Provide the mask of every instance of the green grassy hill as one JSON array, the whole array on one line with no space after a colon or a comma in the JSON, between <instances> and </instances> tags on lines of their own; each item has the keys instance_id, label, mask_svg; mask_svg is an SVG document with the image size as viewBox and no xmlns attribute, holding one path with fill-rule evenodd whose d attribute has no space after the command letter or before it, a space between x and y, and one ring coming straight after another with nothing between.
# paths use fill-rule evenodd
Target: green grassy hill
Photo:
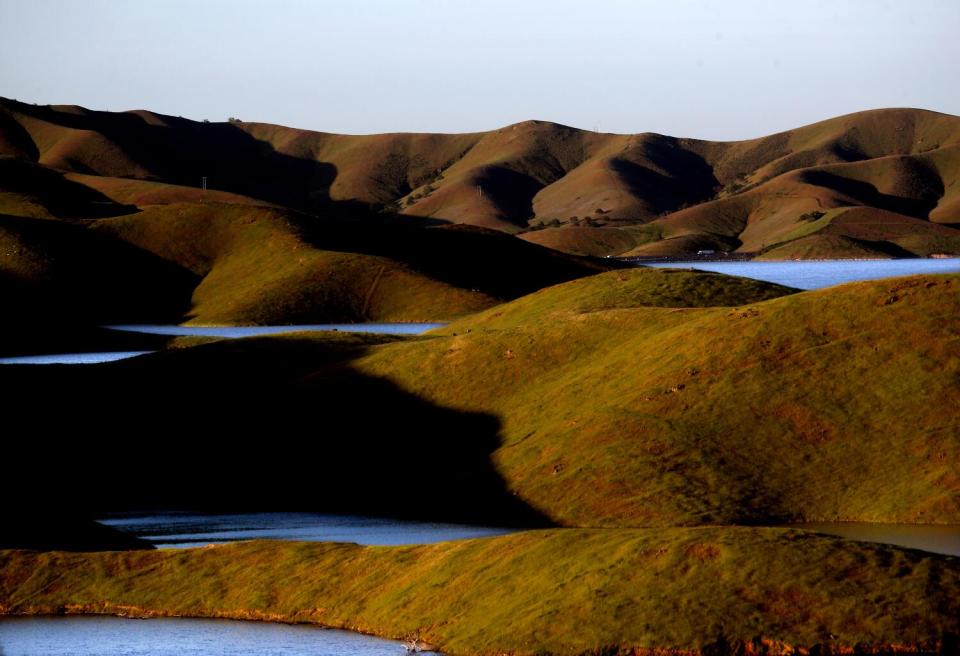
<instances>
[{"instance_id":1,"label":"green grassy hill","mask_svg":"<svg viewBox=\"0 0 960 656\"><path fill-rule=\"evenodd\" d=\"M192 323L301 323L335 321L443 321L483 309L547 285L608 269L611 265L575 258L517 241L499 233L456 227L420 229L402 226L383 226L370 230L348 223L328 222L318 226L310 217L277 208L202 203L149 206L139 213L97 221L92 227L95 231L112 235L161 256L203 278L193 293Z\"/></svg>"},{"instance_id":2,"label":"green grassy hill","mask_svg":"<svg viewBox=\"0 0 960 656\"><path fill-rule=\"evenodd\" d=\"M0 238L8 246L0 252L0 289L17 321L34 315L38 322L52 314L75 323L155 321L169 323L244 324L375 321L441 321L459 317L554 283L613 268L615 264L572 257L481 229L382 224L370 225L309 215L220 192L205 192L152 182L59 173L28 162L0 158L0 204L12 214L0 215Z\"/></svg>"},{"instance_id":3,"label":"green grassy hill","mask_svg":"<svg viewBox=\"0 0 960 656\"><path fill-rule=\"evenodd\" d=\"M362 547L354 544L250 542L198 549L106 554L0 552L0 611L9 614L110 613L136 617L173 616L226 617L321 624L395 638L418 638L449 654L615 654L866 653L951 653L960 627L960 560L885 546L865 544L785 529L702 528L646 530L555 530L411 547Z\"/></svg>"},{"instance_id":4,"label":"green grassy hill","mask_svg":"<svg viewBox=\"0 0 960 656\"><path fill-rule=\"evenodd\" d=\"M213 435L264 433L287 436L268 452L225 451L219 439L193 443L190 467L159 453L155 471L138 472L137 481L178 472L197 483L178 490L177 500L206 499L221 505L268 507L279 498L292 507L346 511L577 526L662 526L822 520L929 522L960 522L960 482L953 466L960 460L957 377L960 373L960 276L925 276L860 283L801 293L754 281L687 271L633 269L606 273L553 287L469 317L420 338L340 347L324 335L258 339L199 346L109 365L55 371L20 368L0 370L11 406L24 413L42 397L62 398L66 417L95 398L111 400L112 413L97 425L101 440L94 451L70 449L70 461L88 463L107 487L124 486L128 474L112 466L128 425L174 388L184 398L203 398L202 410L172 402L150 423L176 453L184 424ZM406 472L427 472L448 491L441 497L400 484ZM313 463L332 458L341 465L317 480ZM76 477L69 469L57 470L67 487ZM212 464L226 457L230 465L220 476Z\"/></svg>"},{"instance_id":5,"label":"green grassy hill","mask_svg":"<svg viewBox=\"0 0 960 656\"><path fill-rule=\"evenodd\" d=\"M206 203L151 206L136 214L99 221L92 226L95 232L114 236L163 257L202 278L192 294L192 306L185 317L196 324L250 324L375 321L445 320L492 306L499 301L490 295L451 285L418 272L400 262L384 257L316 248L303 238L292 213L271 208Z\"/></svg>"},{"instance_id":6,"label":"green grassy hill","mask_svg":"<svg viewBox=\"0 0 960 656\"><path fill-rule=\"evenodd\" d=\"M960 484L953 467L960 457L957 375L960 371L960 276L918 277L853 284L729 308L643 307L645 292L634 293L636 308L623 301L632 295L606 293L619 279L617 272L555 287L445 327L435 339L399 344L372 352L353 364L365 374L385 378L402 389L438 405L494 415L502 421L501 443L492 460L512 491L553 520L570 525L660 525L763 522L804 519L921 522L960 522ZM650 281L690 273L635 274Z\"/></svg>"}]
</instances>

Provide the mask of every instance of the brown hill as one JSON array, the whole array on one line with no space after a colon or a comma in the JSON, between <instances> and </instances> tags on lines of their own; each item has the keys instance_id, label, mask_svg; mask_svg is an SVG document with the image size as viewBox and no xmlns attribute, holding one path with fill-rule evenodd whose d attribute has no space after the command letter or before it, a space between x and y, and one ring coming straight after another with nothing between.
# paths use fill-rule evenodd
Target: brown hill
<instances>
[{"instance_id":1,"label":"brown hill","mask_svg":"<svg viewBox=\"0 0 960 656\"><path fill-rule=\"evenodd\" d=\"M64 180L80 183L119 203L149 204L196 201L202 177L207 177L212 201L232 203L272 203L320 213L365 218L371 207L410 219L473 224L514 232L547 225L550 233L524 232L523 238L574 253L650 255L682 255L701 248L748 252L772 251L787 242L811 236L811 215L847 207L868 207L918 219L911 229L918 237L904 247L900 231L893 242L881 235L871 244L834 226L832 234L808 242L853 244L859 252L926 256L934 247L960 253L960 118L917 109L884 109L851 114L761 138L736 142L711 142L646 133L635 135L601 134L541 121L529 121L484 133L337 135L235 120L225 123L198 122L142 111L110 113L69 106L37 106L0 99L0 154L69 173ZM647 225L650 229L594 234L595 229ZM886 221L890 214L860 215L861 222ZM931 222L947 226L946 230L930 229ZM551 234L575 228L570 234Z\"/></svg>"}]
</instances>

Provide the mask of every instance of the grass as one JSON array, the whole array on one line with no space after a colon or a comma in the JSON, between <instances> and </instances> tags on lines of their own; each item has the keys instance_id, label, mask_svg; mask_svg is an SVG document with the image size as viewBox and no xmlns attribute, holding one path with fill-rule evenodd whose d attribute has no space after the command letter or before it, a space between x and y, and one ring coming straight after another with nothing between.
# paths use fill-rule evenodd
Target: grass
<instances>
[{"instance_id":1,"label":"grass","mask_svg":"<svg viewBox=\"0 0 960 656\"><path fill-rule=\"evenodd\" d=\"M643 253L677 254L700 248L756 250L788 242L766 254L801 256L952 250L957 242L950 220L958 136L956 117L903 110L863 113L748 142L716 144L651 135L599 135L534 121L484 134L336 136L254 124L206 125L146 113L114 114L3 103L0 119L22 161L4 160L0 207L24 217L1 217L2 279L9 307L88 307L93 322L118 305L150 309L162 291L169 315L204 323L459 319L423 339L300 335L235 341L167 340L170 350L133 361L73 369L16 367L0 371L9 420L27 419L58 439L23 444L44 468L46 491L68 505L179 503L213 507L292 507L521 524L610 527L538 532L451 544L395 548L318 544L246 543L190 552L129 554L0 553L0 602L3 612L104 612L182 614L315 622L397 637L419 634L451 653L571 654L682 648L717 653L816 645L936 648L937 639L958 629L958 560L784 530L709 526L801 520L960 522L960 385L960 276L927 276L862 283L806 293L748 280L674 269L613 271L524 294L608 268L597 262L561 257L502 235L467 229L399 230L367 226L368 207L346 227L273 205L279 203L345 216L361 207L351 199L393 206L412 192L422 195L406 214L515 229L539 211L616 221L599 242L579 228L542 234L588 253L639 245ZM164 437L142 469L127 460L131 424ZM744 187L720 199L664 215L734 182ZM196 180L208 171L220 190L197 202ZM859 205L818 222L797 224L803 213ZM97 441L76 441L77 428L97 428ZM404 484L410 473L429 476L433 486ZM11 472L11 490L25 484L30 472ZM235 438L262 435L250 448L237 449ZM172 476L185 482L174 491L160 484Z\"/></svg>"},{"instance_id":2,"label":"grass","mask_svg":"<svg viewBox=\"0 0 960 656\"><path fill-rule=\"evenodd\" d=\"M768 244L758 259L825 259L841 257L903 257L928 256L934 253L960 253L960 233L955 229L932 222L869 207L836 207L819 219L800 226L783 237L780 242Z\"/></svg>"},{"instance_id":3,"label":"grass","mask_svg":"<svg viewBox=\"0 0 960 656\"><path fill-rule=\"evenodd\" d=\"M491 322L499 328L536 324L555 319L568 319L571 314L581 314L600 311L649 307L680 308L731 306L763 301L793 293L797 290L763 281L694 270L636 267L586 277L540 290L508 304L500 305L488 312L467 319L464 324L472 328L484 326Z\"/></svg>"},{"instance_id":4,"label":"grass","mask_svg":"<svg viewBox=\"0 0 960 656\"><path fill-rule=\"evenodd\" d=\"M257 541L188 550L83 554L0 551L0 609L5 614L97 612L138 616L181 615L316 623L394 638L418 637L449 654L533 654L648 653L661 648L724 655L723 646L821 649L924 647L933 653L944 636L960 631L960 560L880 545L870 545L788 529L702 528L534 531L499 537L407 547L366 547L350 544Z\"/></svg>"},{"instance_id":5,"label":"grass","mask_svg":"<svg viewBox=\"0 0 960 656\"><path fill-rule=\"evenodd\" d=\"M960 458L960 417L953 410L960 401L960 276L927 276L859 283L728 308L619 307L619 296L604 310L603 293L576 295L577 286L591 290L594 279L562 285L435 330L436 338L375 349L352 366L440 406L490 414L500 418L502 445L492 454L495 465L513 492L554 521L567 525L630 526L768 522L782 520L840 520L955 523L960 521L960 480L952 467ZM598 289L617 282L617 273L600 275ZM684 273L643 273L636 276L679 276Z\"/></svg>"},{"instance_id":6,"label":"grass","mask_svg":"<svg viewBox=\"0 0 960 656\"><path fill-rule=\"evenodd\" d=\"M432 134L337 135L255 123L201 123L147 112L107 113L68 107L41 107L0 99L0 129L9 155L67 172L60 186L72 182L79 203L82 193L139 205L199 201L201 176L210 178L207 200L234 204L269 203L325 214L342 212L354 218L359 208L376 205L397 219L474 224L514 232L535 222L598 220L607 226L531 232L523 238L573 253L599 255L624 253L683 256L704 248L758 252L774 244L808 237L799 215L859 204L945 224L941 237L954 244L960 232L949 226L956 218L960 121L954 116L912 109L875 110L838 117L786 132L738 142L710 142L645 133L638 135L597 134L543 121L529 121L486 132L454 135ZM790 256L848 257L862 255L842 239L810 240ZM44 212L44 204L11 188L0 194L0 209L36 216ZM926 256L932 244L897 244L910 253ZM868 219L882 229L882 216ZM929 233L918 223L912 230Z\"/></svg>"},{"instance_id":7,"label":"grass","mask_svg":"<svg viewBox=\"0 0 960 656\"><path fill-rule=\"evenodd\" d=\"M286 435L282 447L264 452L222 451L219 439L190 443L192 468L214 470L177 493L226 505L284 500L299 507L457 518L457 513L485 518L610 527L772 523L786 521L960 522L960 481L953 466L960 458L960 418L953 410L960 401L960 275L926 276L858 283L799 294L757 282L704 273L640 269L609 273L560 285L465 318L420 338L358 345L332 363L323 355L327 337L243 340L185 348L123 363L71 370L10 369L2 371L8 402L18 417L45 398L59 398L65 416L108 398L114 411L97 423L101 441L87 452L63 445L95 471L105 491L129 479L126 469L109 465L126 438L126 426L175 386L182 398L203 398L199 415L191 405L170 401L152 424L170 435L172 453L183 447L182 426L213 435L258 433ZM396 484L396 471L409 469L444 478L448 493L440 497ZM333 475L314 482L310 464L337 454L344 464ZM256 482L225 472L255 470L268 462L278 466ZM144 482L167 474L159 463L138 475ZM222 473L212 464L227 456L233 465ZM187 465L165 456L159 459L180 471ZM62 470L63 486L77 478L70 468Z\"/></svg>"},{"instance_id":8,"label":"grass","mask_svg":"<svg viewBox=\"0 0 960 656\"><path fill-rule=\"evenodd\" d=\"M135 321L150 321L178 315L188 307L190 291L198 281L191 273L129 244L66 222L55 220L0 215L0 277L9 324L58 321L74 324L84 321L109 322L124 318Z\"/></svg>"},{"instance_id":9,"label":"grass","mask_svg":"<svg viewBox=\"0 0 960 656\"><path fill-rule=\"evenodd\" d=\"M380 226L371 231L355 225L331 222L277 208L208 203L150 206L135 214L97 221L91 228L137 245L203 278L193 293L190 321L196 324L245 324L374 321L443 321L463 316L546 285L609 269L612 265L572 257L520 242L501 234L465 229L421 229ZM490 261L499 265L491 272Z\"/></svg>"},{"instance_id":10,"label":"grass","mask_svg":"<svg viewBox=\"0 0 960 656\"><path fill-rule=\"evenodd\" d=\"M628 251L636 245L637 241L632 232L618 228L597 228L568 226L561 228L549 228L523 233L522 239L564 252L580 255L586 255L598 257L610 255L616 255Z\"/></svg>"},{"instance_id":11,"label":"grass","mask_svg":"<svg viewBox=\"0 0 960 656\"><path fill-rule=\"evenodd\" d=\"M240 205L194 204L173 204L147 208L137 214L98 221L94 229L113 235L170 260L203 278L193 293L193 302L188 317L193 324L256 324L340 321L396 321L442 320L463 315L494 304L496 300L484 294L446 284L419 273L389 258L314 248L302 238L287 212L270 208L252 208Z\"/></svg>"}]
</instances>

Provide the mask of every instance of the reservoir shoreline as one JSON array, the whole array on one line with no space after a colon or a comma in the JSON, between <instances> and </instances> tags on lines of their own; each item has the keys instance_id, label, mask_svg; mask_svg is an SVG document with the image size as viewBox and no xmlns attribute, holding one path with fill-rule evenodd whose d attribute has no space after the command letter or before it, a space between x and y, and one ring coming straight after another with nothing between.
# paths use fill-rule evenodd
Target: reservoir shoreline
<instances>
[{"instance_id":1,"label":"reservoir shoreline","mask_svg":"<svg viewBox=\"0 0 960 656\"><path fill-rule=\"evenodd\" d=\"M352 544L257 541L173 551L84 553L0 551L0 615L113 615L132 618L190 617L317 625L394 639L418 639L447 654L462 656L548 653L565 656L577 654L769 654L938 653L960 634L960 558L851 541L789 529L729 527L681 529L555 529L412 547L365 547ZM849 591L855 588L864 603L848 604ZM784 615L783 610L799 603L803 612Z\"/></svg>"}]
</instances>

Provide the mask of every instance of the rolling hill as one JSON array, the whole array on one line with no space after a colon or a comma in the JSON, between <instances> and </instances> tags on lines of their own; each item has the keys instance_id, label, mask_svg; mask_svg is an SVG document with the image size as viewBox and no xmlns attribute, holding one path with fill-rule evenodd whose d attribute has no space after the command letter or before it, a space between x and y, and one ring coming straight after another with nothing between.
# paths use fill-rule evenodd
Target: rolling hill
<instances>
[{"instance_id":1,"label":"rolling hill","mask_svg":"<svg viewBox=\"0 0 960 656\"><path fill-rule=\"evenodd\" d=\"M147 348L158 352L101 366L0 366L6 425L18 457L3 479L27 520L7 527L0 549L0 615L79 613L220 617L315 623L390 636L425 638L452 654L810 654L956 651L958 559L764 526L801 521L960 523L960 275L912 276L808 291L694 270L632 268L602 255L683 257L703 248L768 258L897 257L960 252L960 118L915 109L865 111L747 142L719 143L649 134L610 136L534 120L475 134L335 135L240 121L200 122L143 111L114 113L0 100L0 297L9 314L0 330L3 352L64 348ZM496 538L409 547L253 542L186 551L74 554L22 549L143 547L75 519L106 511L180 507L206 511L303 510L544 528ZM105 322L244 324L448 320L452 323L416 338L329 331L223 341L121 336L100 327Z\"/></svg>"},{"instance_id":2,"label":"rolling hill","mask_svg":"<svg viewBox=\"0 0 960 656\"><path fill-rule=\"evenodd\" d=\"M550 288L446 326L435 339L392 345L354 362L354 367L438 405L498 416L502 442L491 458L513 492L547 517L566 525L635 526L817 520L925 522L960 522L960 483L953 469L960 456L957 377L960 372L960 276L913 277L847 285L756 302L784 291L744 288L693 302L694 292L715 281L687 271L635 271L603 274ZM427 367L430 377L416 375Z\"/></svg>"},{"instance_id":3,"label":"rolling hill","mask_svg":"<svg viewBox=\"0 0 960 656\"><path fill-rule=\"evenodd\" d=\"M774 135L740 142L713 142L645 133L634 135L601 134L541 121L529 121L482 133L338 135L235 120L224 123L199 122L142 111L110 113L69 106L38 106L0 99L0 155L64 173L63 179L118 203L141 205L197 201L202 177L208 179L207 197L214 202L276 204L324 217L337 216L368 222L386 217L408 222L465 223L517 233L527 240L580 255L685 256L702 249L761 254L767 257L884 257L960 253L960 118L912 108L873 110L835 118ZM0 202L6 208L24 202L24 212L36 211L21 191L9 188L0 170ZM857 209L857 226L820 220L822 215ZM800 240L805 243L782 250L788 243Z\"/></svg>"},{"instance_id":4,"label":"rolling hill","mask_svg":"<svg viewBox=\"0 0 960 656\"><path fill-rule=\"evenodd\" d=\"M89 499L148 506L158 482L176 471L188 484L164 493L169 503L266 508L282 500L284 507L508 523L619 527L773 523L791 521L959 522L960 502L958 422L960 343L958 276L924 276L853 284L803 293L755 281L684 270L634 269L607 272L548 288L462 319L420 338L397 340L302 335L221 342L184 348L108 365L52 370L25 367L0 369L0 379L15 417L48 398L58 398L64 417L47 419L51 431L96 400L108 399L111 412L99 419L97 447L64 443L47 468L67 487L77 484L75 464L95 473ZM146 415L166 446L147 470L114 466L130 425ZM227 437L195 441L183 433L185 424L193 435L281 435L269 450L230 450ZM428 471L432 486L404 485L402 481ZM189 464L176 455L189 447ZM126 489L122 500L107 492Z\"/></svg>"}]
</instances>

